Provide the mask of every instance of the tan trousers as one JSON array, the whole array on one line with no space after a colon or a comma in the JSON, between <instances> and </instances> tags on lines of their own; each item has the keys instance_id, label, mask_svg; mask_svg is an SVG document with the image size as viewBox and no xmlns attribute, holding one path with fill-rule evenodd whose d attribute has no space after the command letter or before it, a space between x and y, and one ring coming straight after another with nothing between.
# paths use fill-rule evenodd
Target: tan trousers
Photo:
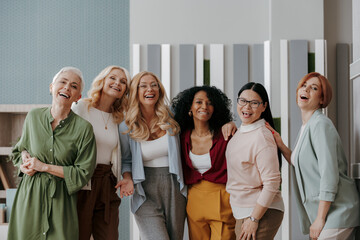
<instances>
[{"instance_id":1,"label":"tan trousers","mask_svg":"<svg viewBox=\"0 0 360 240\"><path fill-rule=\"evenodd\" d=\"M230 195L225 191L225 184L218 184L209 182L203 179L201 182L191 185L188 190L187 216L189 231L189 236L191 240L218 240L223 239L230 240L235 239L235 234L234 230L235 226L235 220L233 216L229 200Z\"/></svg>"},{"instance_id":2,"label":"tan trousers","mask_svg":"<svg viewBox=\"0 0 360 240\"><path fill-rule=\"evenodd\" d=\"M284 213L281 211L274 209L268 209L264 215L259 222L259 225L256 234L256 240L272 240L275 236L281 224L283 217ZM249 219L247 218L243 218L245 219L237 219L236 222L235 230L236 234L236 239L240 238L241 231L241 227L245 220Z\"/></svg>"}]
</instances>

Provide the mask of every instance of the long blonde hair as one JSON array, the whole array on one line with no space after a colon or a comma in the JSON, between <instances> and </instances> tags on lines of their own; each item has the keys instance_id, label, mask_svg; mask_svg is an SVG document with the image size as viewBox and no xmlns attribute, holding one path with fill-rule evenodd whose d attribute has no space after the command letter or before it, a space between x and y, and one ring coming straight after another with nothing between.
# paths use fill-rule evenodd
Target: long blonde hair
<instances>
[{"instance_id":1,"label":"long blonde hair","mask_svg":"<svg viewBox=\"0 0 360 240\"><path fill-rule=\"evenodd\" d=\"M170 135L176 135L180 130L178 123L173 119L173 115L170 110L169 105L169 101L166 95L165 90L162 84L159 80L156 75L150 72L143 71L134 76L130 84L130 89L129 98L130 104L125 118L125 122L129 129L128 131L131 138L138 141L145 140L149 138L151 134L156 132L160 129L163 130L167 130L171 129ZM148 127L144 118L141 112L139 99L138 96L138 86L142 77L147 76L147 74L155 78L159 86L159 98L155 106L155 114L154 118L150 121L150 127Z\"/></svg>"},{"instance_id":2,"label":"long blonde hair","mask_svg":"<svg viewBox=\"0 0 360 240\"><path fill-rule=\"evenodd\" d=\"M117 69L123 71L125 75L127 80L126 85L126 90L121 98L116 100L111 107L111 112L113 117L113 121L118 124L124 119L124 115L127 110L128 105L128 101L129 83L131 79L128 71L124 67L116 66L112 65L107 67L100 72L95 78L92 83L90 90L88 92L88 98L84 100L90 102L89 107L93 107L96 108L99 104L102 92L104 86L105 78L109 75L112 70Z\"/></svg>"}]
</instances>

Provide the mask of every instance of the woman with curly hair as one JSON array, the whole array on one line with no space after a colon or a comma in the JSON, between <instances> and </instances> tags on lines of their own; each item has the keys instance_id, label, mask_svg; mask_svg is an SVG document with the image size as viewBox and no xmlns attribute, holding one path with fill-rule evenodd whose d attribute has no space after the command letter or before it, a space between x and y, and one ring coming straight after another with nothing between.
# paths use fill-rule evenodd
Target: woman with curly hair
<instances>
[{"instance_id":1,"label":"woman with curly hair","mask_svg":"<svg viewBox=\"0 0 360 240\"><path fill-rule=\"evenodd\" d=\"M175 114L175 119L179 124L181 128L181 144L182 162L185 182L189 187L188 192L187 215L190 239L235 239L235 220L233 217L229 201L229 195L225 190L227 179L227 171L225 153L227 144L221 131L221 127L232 120L230 108L231 103L225 94L215 87L205 86L198 86L187 89L174 98L172 104Z\"/></svg>"},{"instance_id":2,"label":"woman with curly hair","mask_svg":"<svg viewBox=\"0 0 360 240\"><path fill-rule=\"evenodd\" d=\"M95 134L97 154L96 155L96 168L91 180L86 187L78 193L78 199L79 239L89 240L92 233L95 240L100 239L108 240L113 239L118 239L119 207L121 201L116 192L116 188L120 187L120 197L131 195L133 191L133 185L130 172L124 172L122 180L121 171L121 158L118 128L118 124L123 121L128 102L127 95L130 78L128 71L124 68L117 66L108 66L100 72L93 82L88 94L89 98L80 101L72 107L73 111L91 123Z\"/></svg>"},{"instance_id":3,"label":"woman with curly hair","mask_svg":"<svg viewBox=\"0 0 360 240\"><path fill-rule=\"evenodd\" d=\"M183 239L186 199L186 187L183 181L183 175L181 163L180 146L178 134L180 130L178 123L172 118L172 114L168 106L168 101L163 85L153 73L149 72L140 72L131 79L129 97L130 105L124 121L120 125L120 134L122 158L124 164L123 171L131 171L133 178L135 191L131 203L131 210L139 227L141 239L145 240L162 239Z\"/></svg>"}]
</instances>

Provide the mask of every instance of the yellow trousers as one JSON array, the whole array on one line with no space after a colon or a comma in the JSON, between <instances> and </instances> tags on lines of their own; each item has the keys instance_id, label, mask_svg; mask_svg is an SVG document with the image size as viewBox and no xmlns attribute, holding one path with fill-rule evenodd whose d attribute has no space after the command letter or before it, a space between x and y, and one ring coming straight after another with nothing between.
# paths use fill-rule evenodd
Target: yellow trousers
<instances>
[{"instance_id":1,"label":"yellow trousers","mask_svg":"<svg viewBox=\"0 0 360 240\"><path fill-rule=\"evenodd\" d=\"M234 219L229 201L230 196L225 189L225 184L218 184L203 180L198 183L189 186L188 192L187 213L187 218L189 230L189 236L191 240L219 240L223 239L230 240L235 239L235 219Z\"/></svg>"}]
</instances>

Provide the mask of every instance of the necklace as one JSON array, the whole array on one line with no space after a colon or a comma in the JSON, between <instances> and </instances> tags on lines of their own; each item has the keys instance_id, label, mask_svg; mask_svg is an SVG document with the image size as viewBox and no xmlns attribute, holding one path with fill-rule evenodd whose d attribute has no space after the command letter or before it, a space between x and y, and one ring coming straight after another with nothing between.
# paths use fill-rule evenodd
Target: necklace
<instances>
[{"instance_id":1,"label":"necklace","mask_svg":"<svg viewBox=\"0 0 360 240\"><path fill-rule=\"evenodd\" d=\"M205 137L209 135L210 133L211 135L211 131L209 130L205 133L207 134L201 135L200 135L196 132L195 128L193 131L197 137Z\"/></svg>"},{"instance_id":2,"label":"necklace","mask_svg":"<svg viewBox=\"0 0 360 240\"><path fill-rule=\"evenodd\" d=\"M100 110L101 114L101 115L105 125L105 130L109 129L107 127L111 114L108 115L108 118L106 122L105 119L103 115L103 112L101 111Z\"/></svg>"}]
</instances>

